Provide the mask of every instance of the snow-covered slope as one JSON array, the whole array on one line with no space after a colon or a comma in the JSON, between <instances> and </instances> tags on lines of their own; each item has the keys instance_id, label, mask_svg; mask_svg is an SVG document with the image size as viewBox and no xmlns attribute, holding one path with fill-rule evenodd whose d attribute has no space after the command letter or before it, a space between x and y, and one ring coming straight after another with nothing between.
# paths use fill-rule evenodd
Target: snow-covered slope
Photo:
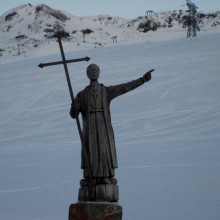
<instances>
[{"instance_id":1,"label":"snow-covered slope","mask_svg":"<svg viewBox=\"0 0 220 220\"><path fill-rule=\"evenodd\" d=\"M184 19L188 12L182 10L157 13L147 16L152 22L147 27L147 29L151 30L146 32L146 28L140 28L140 24L144 24L146 26L146 16L141 16L132 20L128 20L118 17L113 17L109 15L102 15L91 17L77 17L65 12L53 9L45 5L34 6L30 4L17 7L11 10L0 17L0 60L8 60L13 56L20 55L20 58L32 56L38 54L54 53L55 50L51 50L51 48L56 48L56 39L51 39L51 31L57 22L64 27L65 31L69 34L69 38L67 39L70 49L73 45L76 50L101 47L114 45L113 41L113 37L117 37L117 44L124 44L150 40L161 40L161 34L163 34L163 38L171 38L171 33L176 32L172 39L186 36L186 28L184 24ZM213 31L220 28L220 13L216 12L211 14L198 14L198 20L201 31ZM83 35L83 30L87 30L88 29L93 32Z\"/></svg>"},{"instance_id":2,"label":"snow-covered slope","mask_svg":"<svg viewBox=\"0 0 220 220\"><path fill-rule=\"evenodd\" d=\"M63 43L65 51L73 50L66 54L67 59L87 56L91 57L90 63L97 63L101 68L101 76L100 81L107 85L117 84L137 78L152 68L156 69L150 82L138 89L116 99L111 105L112 119L115 133L119 164L116 174L118 181L120 193L119 203L123 206L123 219L128 220L142 219L173 220L219 220L220 214L220 176L219 172L220 164L220 87L219 60L220 54L219 31L200 32L197 38L186 39L185 35L181 37L177 29L173 28L169 32L161 31L156 41L151 38L141 42L117 46L75 51L75 46L67 42ZM82 174L80 167L80 142L74 120L69 117L70 101L62 65L40 69L36 66L40 63L61 60L56 42L56 54L48 56L32 57L18 62L16 57L11 57L9 62L2 62L0 66L0 205L0 220L54 220L67 219L69 205L77 201L77 195ZM82 63L68 64L75 94L88 84L85 72L88 63ZM43 56L49 51L41 51Z\"/></svg>"}]
</instances>

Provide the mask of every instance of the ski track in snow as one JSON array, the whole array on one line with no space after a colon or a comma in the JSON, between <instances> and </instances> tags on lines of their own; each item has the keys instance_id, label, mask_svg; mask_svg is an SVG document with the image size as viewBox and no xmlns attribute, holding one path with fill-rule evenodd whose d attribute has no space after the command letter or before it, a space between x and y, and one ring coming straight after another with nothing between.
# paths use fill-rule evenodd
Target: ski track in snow
<instances>
[{"instance_id":1,"label":"ski track in snow","mask_svg":"<svg viewBox=\"0 0 220 220\"><path fill-rule=\"evenodd\" d=\"M220 166L220 164L165 164L161 165L143 165L139 166L123 167L119 168L122 169L138 169L153 168L158 168L165 167L163 168L175 167L184 166L182 167L186 166L195 167L199 166L197 167L209 166L214 167L218 166L216 167Z\"/></svg>"},{"instance_id":2,"label":"ski track in snow","mask_svg":"<svg viewBox=\"0 0 220 220\"><path fill-rule=\"evenodd\" d=\"M44 190L48 188L52 188L56 187L61 186L72 183L77 179L75 178L73 179L61 182L48 185L43 186L39 186L27 188L23 188L22 190L22 188L14 189L4 190L0 190L0 194L7 193L22 192L29 191L40 190Z\"/></svg>"}]
</instances>

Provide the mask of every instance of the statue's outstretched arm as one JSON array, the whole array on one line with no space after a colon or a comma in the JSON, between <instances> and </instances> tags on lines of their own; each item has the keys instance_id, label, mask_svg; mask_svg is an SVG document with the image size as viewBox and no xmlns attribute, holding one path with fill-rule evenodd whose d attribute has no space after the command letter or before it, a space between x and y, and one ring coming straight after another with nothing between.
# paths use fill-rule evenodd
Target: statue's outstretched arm
<instances>
[{"instance_id":1,"label":"statue's outstretched arm","mask_svg":"<svg viewBox=\"0 0 220 220\"><path fill-rule=\"evenodd\" d=\"M150 80L151 80L151 72L155 71L154 70L154 68L143 75L143 77L141 77L135 80L125 83L113 86L107 87L108 92L110 101L116 97L124 94L128 92L133 90L142 85L146 82Z\"/></svg>"}]
</instances>

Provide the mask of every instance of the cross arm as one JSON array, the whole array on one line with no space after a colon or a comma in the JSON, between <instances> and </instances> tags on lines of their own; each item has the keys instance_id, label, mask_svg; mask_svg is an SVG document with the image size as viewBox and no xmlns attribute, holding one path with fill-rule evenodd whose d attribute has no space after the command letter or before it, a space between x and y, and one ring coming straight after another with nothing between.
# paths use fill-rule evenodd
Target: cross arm
<instances>
[{"instance_id":1,"label":"cross arm","mask_svg":"<svg viewBox=\"0 0 220 220\"><path fill-rule=\"evenodd\" d=\"M43 68L43 67L57 65L64 64L64 61L59 61L55 62L45 63L40 63L38 66L38 67ZM87 57L77 59L65 60L66 63L71 63L83 61L89 61L90 59L90 57L89 57L85 56Z\"/></svg>"}]
</instances>

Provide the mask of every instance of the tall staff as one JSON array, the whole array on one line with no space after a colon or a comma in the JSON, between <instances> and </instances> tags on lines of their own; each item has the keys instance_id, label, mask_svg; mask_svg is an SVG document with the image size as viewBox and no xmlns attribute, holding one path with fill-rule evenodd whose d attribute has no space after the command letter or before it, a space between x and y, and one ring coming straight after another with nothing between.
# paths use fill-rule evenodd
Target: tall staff
<instances>
[{"instance_id":1,"label":"tall staff","mask_svg":"<svg viewBox=\"0 0 220 220\"><path fill-rule=\"evenodd\" d=\"M83 58L68 60L66 60L64 51L61 39L64 36L62 31L56 34L56 38L57 37L60 50L62 59L62 61L53 62L49 63L42 63L38 65L41 68L48 66L63 64L65 72L67 82L70 95L72 102L73 103L75 99L74 96L70 78L68 69L67 64L68 63L84 61L88 61L91 59L88 57ZM89 160L88 153L88 148L87 150L85 144L84 139L82 133L79 117L77 115L76 120L77 126L81 142L83 149L84 154L88 169L90 181L92 178L91 165ZM91 184L91 181L90 182Z\"/></svg>"}]
</instances>

